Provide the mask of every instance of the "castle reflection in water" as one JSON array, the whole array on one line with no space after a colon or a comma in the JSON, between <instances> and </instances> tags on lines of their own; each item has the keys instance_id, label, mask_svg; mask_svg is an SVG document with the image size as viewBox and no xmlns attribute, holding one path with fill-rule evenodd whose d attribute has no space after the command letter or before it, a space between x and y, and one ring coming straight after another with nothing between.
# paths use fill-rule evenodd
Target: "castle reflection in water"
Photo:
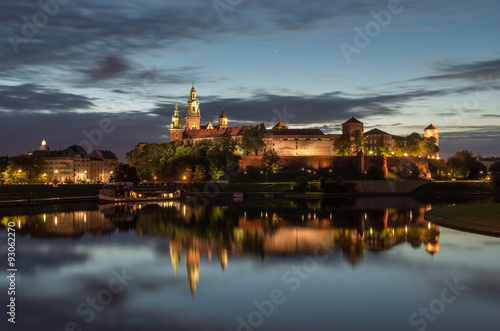
<instances>
[{"instance_id":1,"label":"castle reflection in water","mask_svg":"<svg viewBox=\"0 0 500 331\"><path fill-rule=\"evenodd\" d=\"M79 238L87 234L97 237L109 236L117 231L135 231L141 236L164 237L169 240L170 256L176 278L184 256L190 290L194 296L200 275L200 256L207 256L209 262L216 256L223 270L227 267L230 259L246 254L261 258L272 255L279 256L308 255L327 249L340 250L348 263L355 265L363 260L365 251L383 251L405 242L416 248L424 246L425 251L433 255L439 252L439 228L424 220L424 213L432 206L406 197L377 198L373 197L339 201L329 200L252 200L235 203L230 200L222 200L203 208L175 201L152 204L128 204L89 206L65 211L58 209L34 211L29 215L4 217L1 222L4 227L9 222L15 222L17 234L40 238L55 237Z\"/></svg>"}]
</instances>

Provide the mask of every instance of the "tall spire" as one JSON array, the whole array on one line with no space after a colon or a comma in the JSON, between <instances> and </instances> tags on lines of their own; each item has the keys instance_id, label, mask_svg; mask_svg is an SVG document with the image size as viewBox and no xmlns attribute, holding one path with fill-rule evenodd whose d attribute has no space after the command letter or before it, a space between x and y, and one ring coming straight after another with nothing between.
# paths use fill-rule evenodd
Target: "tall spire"
<instances>
[{"instance_id":1,"label":"tall spire","mask_svg":"<svg viewBox=\"0 0 500 331\"><path fill-rule=\"evenodd\" d=\"M196 91L194 87L194 80L193 82L193 86L190 92L190 96L187 103L188 109L187 108L186 119L186 129L189 130L195 129L199 130L200 128L200 123L201 117L198 99L196 95Z\"/></svg>"}]
</instances>

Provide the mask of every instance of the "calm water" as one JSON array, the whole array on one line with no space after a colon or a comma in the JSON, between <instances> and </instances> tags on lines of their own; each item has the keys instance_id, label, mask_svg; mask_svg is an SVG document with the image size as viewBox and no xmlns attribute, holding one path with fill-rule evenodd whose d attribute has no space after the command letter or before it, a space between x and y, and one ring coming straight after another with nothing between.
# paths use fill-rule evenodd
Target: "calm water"
<instances>
[{"instance_id":1,"label":"calm water","mask_svg":"<svg viewBox=\"0 0 500 331\"><path fill-rule=\"evenodd\" d=\"M226 330L500 330L500 239L460 232L432 225L423 219L423 214L434 205L455 203L460 201L442 201L434 204L409 198L363 198L352 200L245 200L241 202L218 200L204 208L195 208L189 204L174 202L145 205L99 206L92 204L46 206L34 209L3 211L1 234L2 259L7 263L6 224L14 221L16 232L16 330ZM8 280L2 276L0 283L3 312L0 325L8 325L6 311Z\"/></svg>"}]
</instances>

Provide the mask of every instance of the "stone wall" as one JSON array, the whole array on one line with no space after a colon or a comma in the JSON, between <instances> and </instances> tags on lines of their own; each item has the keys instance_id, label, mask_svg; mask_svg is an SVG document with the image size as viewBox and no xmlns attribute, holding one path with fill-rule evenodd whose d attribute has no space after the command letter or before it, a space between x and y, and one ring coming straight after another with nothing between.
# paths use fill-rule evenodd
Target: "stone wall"
<instances>
[{"instance_id":1,"label":"stone wall","mask_svg":"<svg viewBox=\"0 0 500 331\"><path fill-rule=\"evenodd\" d=\"M311 169L336 168L344 168L353 167L356 171L362 172L360 164L360 159L356 156L285 156L281 156L281 165L284 167L302 167ZM258 168L261 167L262 156L242 156L239 162L240 168L245 169L249 166L253 166Z\"/></svg>"},{"instance_id":2,"label":"stone wall","mask_svg":"<svg viewBox=\"0 0 500 331\"><path fill-rule=\"evenodd\" d=\"M333 145L334 140L326 138L322 139L320 138L288 138L278 139L266 139L266 144L265 151L275 151L280 157L289 156L336 156Z\"/></svg>"}]
</instances>

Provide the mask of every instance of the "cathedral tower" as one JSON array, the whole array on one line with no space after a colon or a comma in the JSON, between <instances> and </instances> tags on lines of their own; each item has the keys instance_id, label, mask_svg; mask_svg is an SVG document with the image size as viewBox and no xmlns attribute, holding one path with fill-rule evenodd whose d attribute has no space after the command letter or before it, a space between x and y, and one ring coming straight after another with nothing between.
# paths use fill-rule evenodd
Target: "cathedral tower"
<instances>
[{"instance_id":1,"label":"cathedral tower","mask_svg":"<svg viewBox=\"0 0 500 331\"><path fill-rule=\"evenodd\" d=\"M171 137L171 141L182 141L182 124L177 105L177 102L176 104L174 114L172 117L172 122L170 128Z\"/></svg>"},{"instance_id":2,"label":"cathedral tower","mask_svg":"<svg viewBox=\"0 0 500 331\"><path fill-rule=\"evenodd\" d=\"M200 116L199 102L196 95L196 91L194 87L194 83L193 81L193 86L190 92L190 97L187 103L188 107L186 117L186 130L190 130L194 129L199 130L200 128L201 114Z\"/></svg>"},{"instance_id":3,"label":"cathedral tower","mask_svg":"<svg viewBox=\"0 0 500 331\"><path fill-rule=\"evenodd\" d=\"M221 115L219 117L219 127L220 129L224 129L228 128L228 118L225 113L224 109L223 108Z\"/></svg>"}]
</instances>

